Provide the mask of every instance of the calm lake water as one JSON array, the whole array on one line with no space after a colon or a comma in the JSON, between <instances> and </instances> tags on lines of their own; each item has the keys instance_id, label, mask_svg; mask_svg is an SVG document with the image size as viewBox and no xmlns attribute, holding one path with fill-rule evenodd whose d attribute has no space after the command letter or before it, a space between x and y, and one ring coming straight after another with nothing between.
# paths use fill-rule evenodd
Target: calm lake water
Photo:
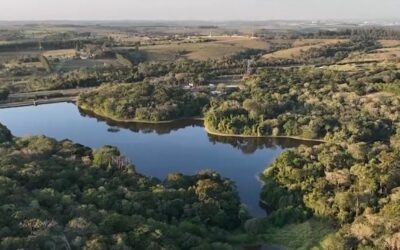
<instances>
[{"instance_id":1,"label":"calm lake water","mask_svg":"<svg viewBox=\"0 0 400 250\"><path fill-rule=\"evenodd\" d=\"M304 142L286 139L280 140L272 139L220 137L206 134L201 122L191 121L182 121L171 124L156 125L134 124L118 124L108 121L98 119L81 113L73 103L57 103L44 105L4 109L0 109L0 122L7 126L15 136L34 135L42 134L59 140L66 139L94 148L107 144L117 146L123 154L130 158L139 172L146 175L163 179L171 172L178 172L186 174L194 174L200 170L206 169L215 170L223 176L230 178L235 181L243 203L247 205L250 212L255 216L265 215L265 211L259 206L259 195L262 184L258 179L258 175L286 148L295 147L302 143L310 144L310 142ZM120 131L109 131L110 127L114 128L119 127Z\"/></svg>"}]
</instances>

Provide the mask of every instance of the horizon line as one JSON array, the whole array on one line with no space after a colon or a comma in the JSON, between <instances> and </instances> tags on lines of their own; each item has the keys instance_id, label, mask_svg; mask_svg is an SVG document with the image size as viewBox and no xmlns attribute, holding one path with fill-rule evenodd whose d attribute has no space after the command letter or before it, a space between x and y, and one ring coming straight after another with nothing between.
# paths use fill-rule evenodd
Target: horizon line
<instances>
[{"instance_id":1,"label":"horizon line","mask_svg":"<svg viewBox=\"0 0 400 250\"><path fill-rule=\"evenodd\" d=\"M298 21L348 21L346 22L353 21L400 21L400 17L396 18L326 18L322 19L318 18L296 19L243 19L67 19L69 18L56 19L0 19L0 22L186 22L184 21L191 22L260 22L283 21L291 22Z\"/></svg>"}]
</instances>

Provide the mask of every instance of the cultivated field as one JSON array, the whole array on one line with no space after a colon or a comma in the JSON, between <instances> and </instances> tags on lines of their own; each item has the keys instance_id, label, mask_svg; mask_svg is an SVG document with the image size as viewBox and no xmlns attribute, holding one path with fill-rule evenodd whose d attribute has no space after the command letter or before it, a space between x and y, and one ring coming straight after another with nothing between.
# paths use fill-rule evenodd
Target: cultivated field
<instances>
[{"instance_id":1,"label":"cultivated field","mask_svg":"<svg viewBox=\"0 0 400 250\"><path fill-rule=\"evenodd\" d=\"M83 68L98 68L111 65L118 66L120 65L117 60L109 59L90 59L84 60L78 59L74 59L72 60L63 60L58 63L54 64L53 68L54 67L55 71L63 71L65 72Z\"/></svg>"},{"instance_id":2,"label":"cultivated field","mask_svg":"<svg viewBox=\"0 0 400 250\"><path fill-rule=\"evenodd\" d=\"M382 40L378 41L380 42L383 48L377 49L372 51L368 53L354 53L342 61L342 63L351 62L372 62L389 60L393 60L400 59L400 41L396 40Z\"/></svg>"},{"instance_id":3,"label":"cultivated field","mask_svg":"<svg viewBox=\"0 0 400 250\"><path fill-rule=\"evenodd\" d=\"M308 50L312 48L318 48L324 45L330 45L345 41L346 40L336 39L298 39L300 40L295 40L293 43L292 48L280 50L272 53L269 53L263 56L264 59L289 59L297 57L304 51Z\"/></svg>"},{"instance_id":4,"label":"cultivated field","mask_svg":"<svg viewBox=\"0 0 400 250\"><path fill-rule=\"evenodd\" d=\"M76 50L74 49L61 49L59 50L51 50L43 52L43 54L42 55L49 58L70 58L75 56L76 54Z\"/></svg>"},{"instance_id":5,"label":"cultivated field","mask_svg":"<svg viewBox=\"0 0 400 250\"><path fill-rule=\"evenodd\" d=\"M140 49L146 51L147 60L154 61L168 61L175 60L182 57L194 60L218 59L225 56L229 56L247 49L258 49L265 50L269 48L269 44L266 42L258 39L254 39L247 37L236 37L223 36L219 37L211 37L215 41L198 43L173 43L165 45L146 46Z\"/></svg>"}]
</instances>

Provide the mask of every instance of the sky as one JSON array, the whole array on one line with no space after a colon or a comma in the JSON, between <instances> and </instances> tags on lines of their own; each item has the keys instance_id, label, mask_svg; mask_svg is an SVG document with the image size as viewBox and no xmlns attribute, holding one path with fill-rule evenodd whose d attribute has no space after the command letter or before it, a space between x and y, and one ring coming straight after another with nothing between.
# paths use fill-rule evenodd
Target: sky
<instances>
[{"instance_id":1,"label":"sky","mask_svg":"<svg viewBox=\"0 0 400 250\"><path fill-rule=\"evenodd\" d=\"M0 0L0 20L212 20L216 21L231 20L315 20L340 19L400 19L400 0Z\"/></svg>"}]
</instances>

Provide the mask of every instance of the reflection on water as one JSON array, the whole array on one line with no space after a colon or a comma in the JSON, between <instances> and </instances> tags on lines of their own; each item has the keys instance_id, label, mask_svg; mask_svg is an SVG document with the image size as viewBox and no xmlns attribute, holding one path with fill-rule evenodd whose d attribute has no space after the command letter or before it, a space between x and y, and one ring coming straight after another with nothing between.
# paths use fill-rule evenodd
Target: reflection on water
<instances>
[{"instance_id":1,"label":"reflection on water","mask_svg":"<svg viewBox=\"0 0 400 250\"><path fill-rule=\"evenodd\" d=\"M0 111L0 122L7 126L17 137L29 134L43 134L60 140L68 138L75 142L94 148L107 144L118 147L124 155L132 161L139 172L148 176L164 179L169 173L178 172L185 174L195 174L202 169L210 169L218 172L223 176L231 179L235 182L242 201L254 216L261 216L266 213L259 205L259 195L262 185L258 180L259 174L280 154L283 149L311 143L288 139L254 138L221 137L207 134L202 125L202 121L184 120L166 124L118 123L80 112L74 104L68 103L59 103L46 105L4 109Z\"/></svg>"},{"instance_id":2,"label":"reflection on water","mask_svg":"<svg viewBox=\"0 0 400 250\"><path fill-rule=\"evenodd\" d=\"M120 122L114 121L110 119L96 115L88 111L84 111L78 108L80 115L84 117L89 117L97 119L97 121L102 121L111 127L118 127L128 129L133 132L150 133L155 133L159 135L168 134L174 131L185 128L189 126L199 127L203 127L203 123L201 120L187 119L183 119L167 123L147 123L125 122Z\"/></svg>"},{"instance_id":3,"label":"reflection on water","mask_svg":"<svg viewBox=\"0 0 400 250\"><path fill-rule=\"evenodd\" d=\"M220 136L206 133L211 143L220 143L229 144L235 148L239 149L246 154L252 154L258 150L267 149L274 149L278 148L285 149L297 147L300 145L314 146L321 143L305 140L300 140L288 138L280 138L246 137ZM90 112L79 109L80 114L84 117L87 116L96 119L101 122L101 121L106 122L106 124L110 126L109 132L119 132L117 131L110 131L110 129L121 128L128 129L136 133L140 132L143 133L155 133L159 135L168 134L174 131L188 127L199 127L203 128L203 121L199 119L182 119L167 123L148 123L126 122L119 122L103 117L94 114Z\"/></svg>"},{"instance_id":4,"label":"reflection on water","mask_svg":"<svg viewBox=\"0 0 400 250\"><path fill-rule=\"evenodd\" d=\"M267 149L277 149L275 148L285 149L297 147L300 145L304 145L311 146L316 145L321 143L317 142L299 140L296 140L288 138L262 138L256 137L252 138L234 137L219 136L207 134L211 142L216 143L216 142L229 144L236 148L241 150L244 154L252 154L258 150Z\"/></svg>"}]
</instances>

